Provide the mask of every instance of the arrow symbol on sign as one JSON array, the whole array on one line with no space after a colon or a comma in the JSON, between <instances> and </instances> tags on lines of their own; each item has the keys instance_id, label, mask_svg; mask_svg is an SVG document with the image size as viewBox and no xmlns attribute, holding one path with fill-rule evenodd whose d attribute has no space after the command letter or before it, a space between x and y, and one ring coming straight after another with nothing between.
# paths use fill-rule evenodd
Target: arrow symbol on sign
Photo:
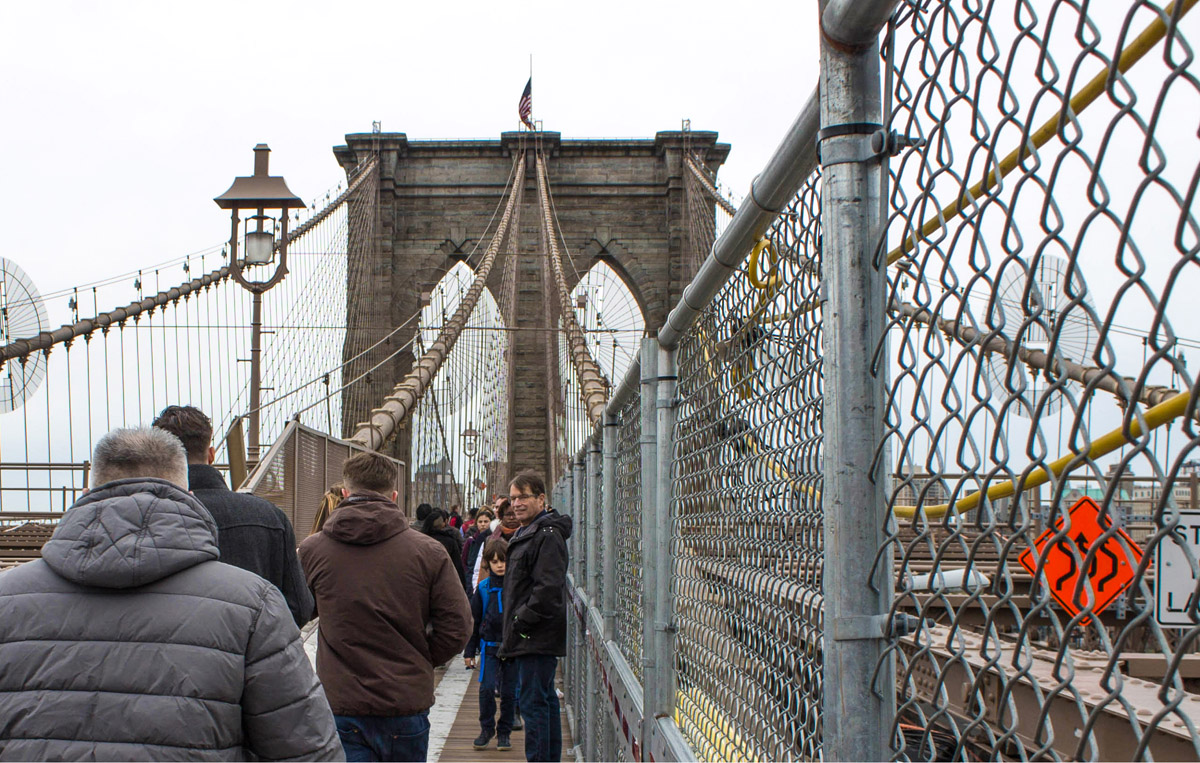
<instances>
[{"instance_id":1,"label":"arrow symbol on sign","mask_svg":"<svg viewBox=\"0 0 1200 763\"><path fill-rule=\"evenodd\" d=\"M1066 582L1074 576L1078 568L1073 554L1065 542L1060 540L1055 547L1064 553L1070 566L1068 570L1055 581L1055 590L1061 591Z\"/></svg>"},{"instance_id":2,"label":"arrow symbol on sign","mask_svg":"<svg viewBox=\"0 0 1200 763\"><path fill-rule=\"evenodd\" d=\"M1116 555L1110 550L1107 545L1100 546L1099 551L1107 556L1110 561L1110 573L1100 580L1097 586L1097 592L1104 592L1107 583L1117 578L1119 561Z\"/></svg>"}]
</instances>

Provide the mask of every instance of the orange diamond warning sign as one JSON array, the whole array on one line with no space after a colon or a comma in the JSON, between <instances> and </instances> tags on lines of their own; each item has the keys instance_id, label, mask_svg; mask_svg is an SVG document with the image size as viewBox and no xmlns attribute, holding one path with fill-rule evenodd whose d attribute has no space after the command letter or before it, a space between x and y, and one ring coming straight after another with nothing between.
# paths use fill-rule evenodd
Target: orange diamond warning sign
<instances>
[{"instance_id":1,"label":"orange diamond warning sign","mask_svg":"<svg viewBox=\"0 0 1200 763\"><path fill-rule=\"evenodd\" d=\"M1017 560L1036 577L1039 561L1044 562L1042 581L1056 601L1074 617L1090 605L1092 613L1099 614L1128 588L1142 559L1142 553L1137 544L1124 530L1117 529L1116 533L1102 540L1101 536L1111 528L1111 520L1101 516L1100 507L1091 498L1083 497L1069 510L1069 519L1060 516L1053 529L1047 528L1038 538L1033 547L1023 552ZM1055 542L1051 542L1062 530L1065 525L1068 531Z\"/></svg>"}]
</instances>

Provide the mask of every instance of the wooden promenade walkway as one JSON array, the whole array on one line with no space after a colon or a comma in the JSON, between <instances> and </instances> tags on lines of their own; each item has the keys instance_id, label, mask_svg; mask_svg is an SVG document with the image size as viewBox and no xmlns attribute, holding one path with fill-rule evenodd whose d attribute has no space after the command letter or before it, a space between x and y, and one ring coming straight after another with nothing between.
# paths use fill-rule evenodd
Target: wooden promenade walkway
<instances>
[{"instance_id":1,"label":"wooden promenade walkway","mask_svg":"<svg viewBox=\"0 0 1200 763\"><path fill-rule=\"evenodd\" d=\"M435 670L435 705L430 711L431 730L427 761L443 761L455 763L462 761L483 761L487 763L503 763L524 761L524 731L515 731L510 738L514 749L503 752L496 750L494 737L487 750L475 750L472 743L479 733L477 671L464 669L462 659L455 659L445 668ZM563 738L563 760L574 761L573 742L564 708L560 716ZM315 621L303 629L306 651L315 664L316 642L317 634Z\"/></svg>"},{"instance_id":2,"label":"wooden promenade walkway","mask_svg":"<svg viewBox=\"0 0 1200 763\"><path fill-rule=\"evenodd\" d=\"M512 750L502 752L495 749L495 739L491 740L488 750L475 750L472 743L480 731L478 717L479 710L477 677L475 671L467 671L462 666L461 660L457 660L445 670L438 670L439 688L455 684L455 691L438 691L438 705L455 714L447 735L437 757L433 755L432 743L428 761L456 762L460 761L513 762L524 761L524 731L515 731L511 736ZM563 738L563 760L574 760L572 749L573 744L565 710L560 716ZM454 674L466 674L469 678L463 691L459 693L457 686L463 682ZM431 709L431 721L435 713ZM447 702L442 703L443 696Z\"/></svg>"}]
</instances>

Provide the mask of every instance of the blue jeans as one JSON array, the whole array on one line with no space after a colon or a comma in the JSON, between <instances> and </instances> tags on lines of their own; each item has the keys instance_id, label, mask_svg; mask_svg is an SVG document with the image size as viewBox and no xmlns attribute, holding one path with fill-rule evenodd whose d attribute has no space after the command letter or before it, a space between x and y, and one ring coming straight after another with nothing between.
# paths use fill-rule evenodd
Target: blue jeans
<instances>
[{"instance_id":1,"label":"blue jeans","mask_svg":"<svg viewBox=\"0 0 1200 763\"><path fill-rule=\"evenodd\" d=\"M524 720L526 761L560 761L562 753L562 738L559 702L555 690L554 681L557 668L557 657L550 655L525 655L514 658L509 662L516 663L520 686L519 705Z\"/></svg>"},{"instance_id":2,"label":"blue jeans","mask_svg":"<svg viewBox=\"0 0 1200 763\"><path fill-rule=\"evenodd\" d=\"M498 730L500 735L507 735L511 733L515 715L516 693L516 669L510 661L501 661L495 654L495 647L489 647L481 656L482 662L479 691L480 725L482 731L492 733ZM497 688L500 693L500 714L499 723L496 722L496 699L495 695Z\"/></svg>"},{"instance_id":3,"label":"blue jeans","mask_svg":"<svg viewBox=\"0 0 1200 763\"><path fill-rule=\"evenodd\" d=\"M430 726L427 711L413 715L405 716L334 716L337 729L348 762L363 761L426 761Z\"/></svg>"}]
</instances>

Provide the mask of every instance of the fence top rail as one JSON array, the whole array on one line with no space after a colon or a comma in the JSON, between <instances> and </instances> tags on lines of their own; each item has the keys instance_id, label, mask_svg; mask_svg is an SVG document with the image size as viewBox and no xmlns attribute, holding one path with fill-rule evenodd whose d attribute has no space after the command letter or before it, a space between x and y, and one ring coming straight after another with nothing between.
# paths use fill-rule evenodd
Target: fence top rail
<instances>
[{"instance_id":1,"label":"fence top rail","mask_svg":"<svg viewBox=\"0 0 1200 763\"><path fill-rule=\"evenodd\" d=\"M819 89L815 88L776 150L761 172L752 183L745 201L737 211L724 233L718 238L697 274L689 284L657 336L664 349L674 349L686 331L701 311L705 309L799 188L817 165L817 137L820 121Z\"/></svg>"},{"instance_id":2,"label":"fence top rail","mask_svg":"<svg viewBox=\"0 0 1200 763\"><path fill-rule=\"evenodd\" d=\"M613 390L605 410L606 416L616 417L620 411L640 388L641 380L640 358L636 354L625 375L618 386Z\"/></svg>"}]
</instances>

